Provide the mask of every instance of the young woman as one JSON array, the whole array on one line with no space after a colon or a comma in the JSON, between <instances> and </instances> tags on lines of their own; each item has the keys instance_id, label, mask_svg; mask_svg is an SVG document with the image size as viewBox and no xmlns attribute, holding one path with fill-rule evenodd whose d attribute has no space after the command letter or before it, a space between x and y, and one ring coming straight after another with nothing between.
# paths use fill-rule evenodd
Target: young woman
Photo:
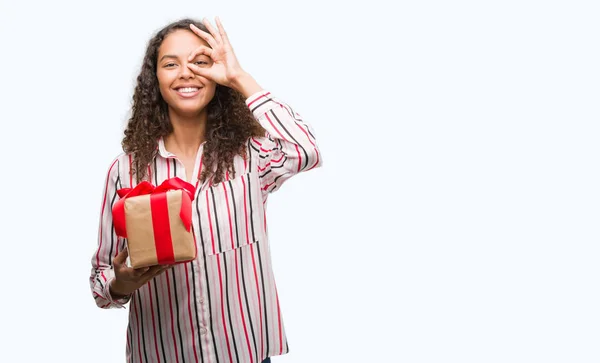
<instances>
[{"instance_id":1,"label":"young woman","mask_svg":"<svg viewBox=\"0 0 600 363\"><path fill-rule=\"evenodd\" d=\"M240 362L269 362L268 357L288 353L288 347L271 262L265 215L267 196L293 175L321 166L321 159L311 127L289 106L261 87L239 64L223 27L217 17L216 27L206 20L202 22L186 19L167 25L149 41L133 97L132 115L128 123L122 144L124 151L109 167L102 203L98 247L92 259L91 290L97 305L102 308L118 308L130 303L126 353L128 362ZM176 176L196 186L192 228L199 253L194 261L175 265L133 269L127 266L126 240L116 236L112 221L111 208L118 199L117 190L133 186L145 179L158 186L164 180Z\"/></svg>"}]
</instances>

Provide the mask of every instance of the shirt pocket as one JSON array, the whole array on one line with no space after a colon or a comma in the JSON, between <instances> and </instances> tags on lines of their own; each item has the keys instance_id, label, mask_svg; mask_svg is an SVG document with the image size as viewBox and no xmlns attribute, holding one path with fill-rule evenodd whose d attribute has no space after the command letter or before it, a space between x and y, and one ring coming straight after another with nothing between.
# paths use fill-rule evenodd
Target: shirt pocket
<instances>
[{"instance_id":1,"label":"shirt pocket","mask_svg":"<svg viewBox=\"0 0 600 363\"><path fill-rule=\"evenodd\" d=\"M211 186L199 193L199 215L201 238L205 252L209 255L214 255L241 247L255 242L265 238L264 217L264 207L261 197L258 174L255 172L239 175L234 178Z\"/></svg>"}]
</instances>

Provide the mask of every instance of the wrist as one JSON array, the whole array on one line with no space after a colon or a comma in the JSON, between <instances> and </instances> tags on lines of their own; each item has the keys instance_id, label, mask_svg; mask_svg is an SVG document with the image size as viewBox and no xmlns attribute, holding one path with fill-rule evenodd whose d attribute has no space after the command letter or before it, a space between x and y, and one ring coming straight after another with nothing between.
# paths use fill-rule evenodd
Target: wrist
<instances>
[{"instance_id":1,"label":"wrist","mask_svg":"<svg viewBox=\"0 0 600 363\"><path fill-rule=\"evenodd\" d=\"M127 297L132 294L131 293L127 287L120 283L115 279L113 279L110 283L109 287L109 291L111 296L114 300L123 298Z\"/></svg>"},{"instance_id":2,"label":"wrist","mask_svg":"<svg viewBox=\"0 0 600 363\"><path fill-rule=\"evenodd\" d=\"M247 98L256 93L262 90L262 88L251 75L243 71L233 79L231 87L242 94L246 98Z\"/></svg>"}]
</instances>

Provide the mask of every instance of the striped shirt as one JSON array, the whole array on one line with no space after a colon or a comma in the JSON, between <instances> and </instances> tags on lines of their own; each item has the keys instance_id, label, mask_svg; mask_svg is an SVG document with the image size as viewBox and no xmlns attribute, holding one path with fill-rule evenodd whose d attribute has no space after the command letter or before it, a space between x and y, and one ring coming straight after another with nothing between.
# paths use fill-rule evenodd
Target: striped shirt
<instances>
[{"instance_id":1,"label":"striped shirt","mask_svg":"<svg viewBox=\"0 0 600 363\"><path fill-rule=\"evenodd\" d=\"M207 182L197 186L193 207L193 232L198 249L198 256L193 262L179 264L158 276L124 299L113 299L109 292L109 285L114 276L112 262L118 252L126 246L126 240L117 236L113 227L111 209L118 198L117 189L135 186L130 173L133 158L128 154L121 154L111 164L105 184L101 209L98 246L92 258L90 285L96 304L102 308L122 308L129 302L129 321L126 333L126 356L128 362L196 363L241 363L260 362L267 357L288 353L288 347L271 262L266 221L266 205L268 194L276 190L293 175L320 166L322 162L311 127L289 106L266 91L261 91L245 100L254 116L267 131L264 137L252 137L247 142L247 160L237 155L234 160L235 175L226 174L224 182L211 185ZM150 178L156 186L168 178L176 176L186 180L184 166L175 156L167 151L161 138L158 147L158 152L148 169ZM193 175L199 176L202 169L202 143L198 152Z\"/></svg>"}]
</instances>

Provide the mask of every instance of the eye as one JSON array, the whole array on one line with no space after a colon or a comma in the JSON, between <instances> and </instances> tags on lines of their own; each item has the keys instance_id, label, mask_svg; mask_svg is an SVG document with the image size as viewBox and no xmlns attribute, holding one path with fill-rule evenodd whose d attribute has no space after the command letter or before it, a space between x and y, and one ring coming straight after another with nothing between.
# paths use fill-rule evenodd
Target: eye
<instances>
[{"instance_id":1,"label":"eye","mask_svg":"<svg viewBox=\"0 0 600 363\"><path fill-rule=\"evenodd\" d=\"M175 63L168 63L163 66L167 68L171 67L174 67L175 65Z\"/></svg>"},{"instance_id":2,"label":"eye","mask_svg":"<svg viewBox=\"0 0 600 363\"><path fill-rule=\"evenodd\" d=\"M194 62L195 64L202 65L208 65L208 62L204 61L200 61L202 60Z\"/></svg>"}]
</instances>

